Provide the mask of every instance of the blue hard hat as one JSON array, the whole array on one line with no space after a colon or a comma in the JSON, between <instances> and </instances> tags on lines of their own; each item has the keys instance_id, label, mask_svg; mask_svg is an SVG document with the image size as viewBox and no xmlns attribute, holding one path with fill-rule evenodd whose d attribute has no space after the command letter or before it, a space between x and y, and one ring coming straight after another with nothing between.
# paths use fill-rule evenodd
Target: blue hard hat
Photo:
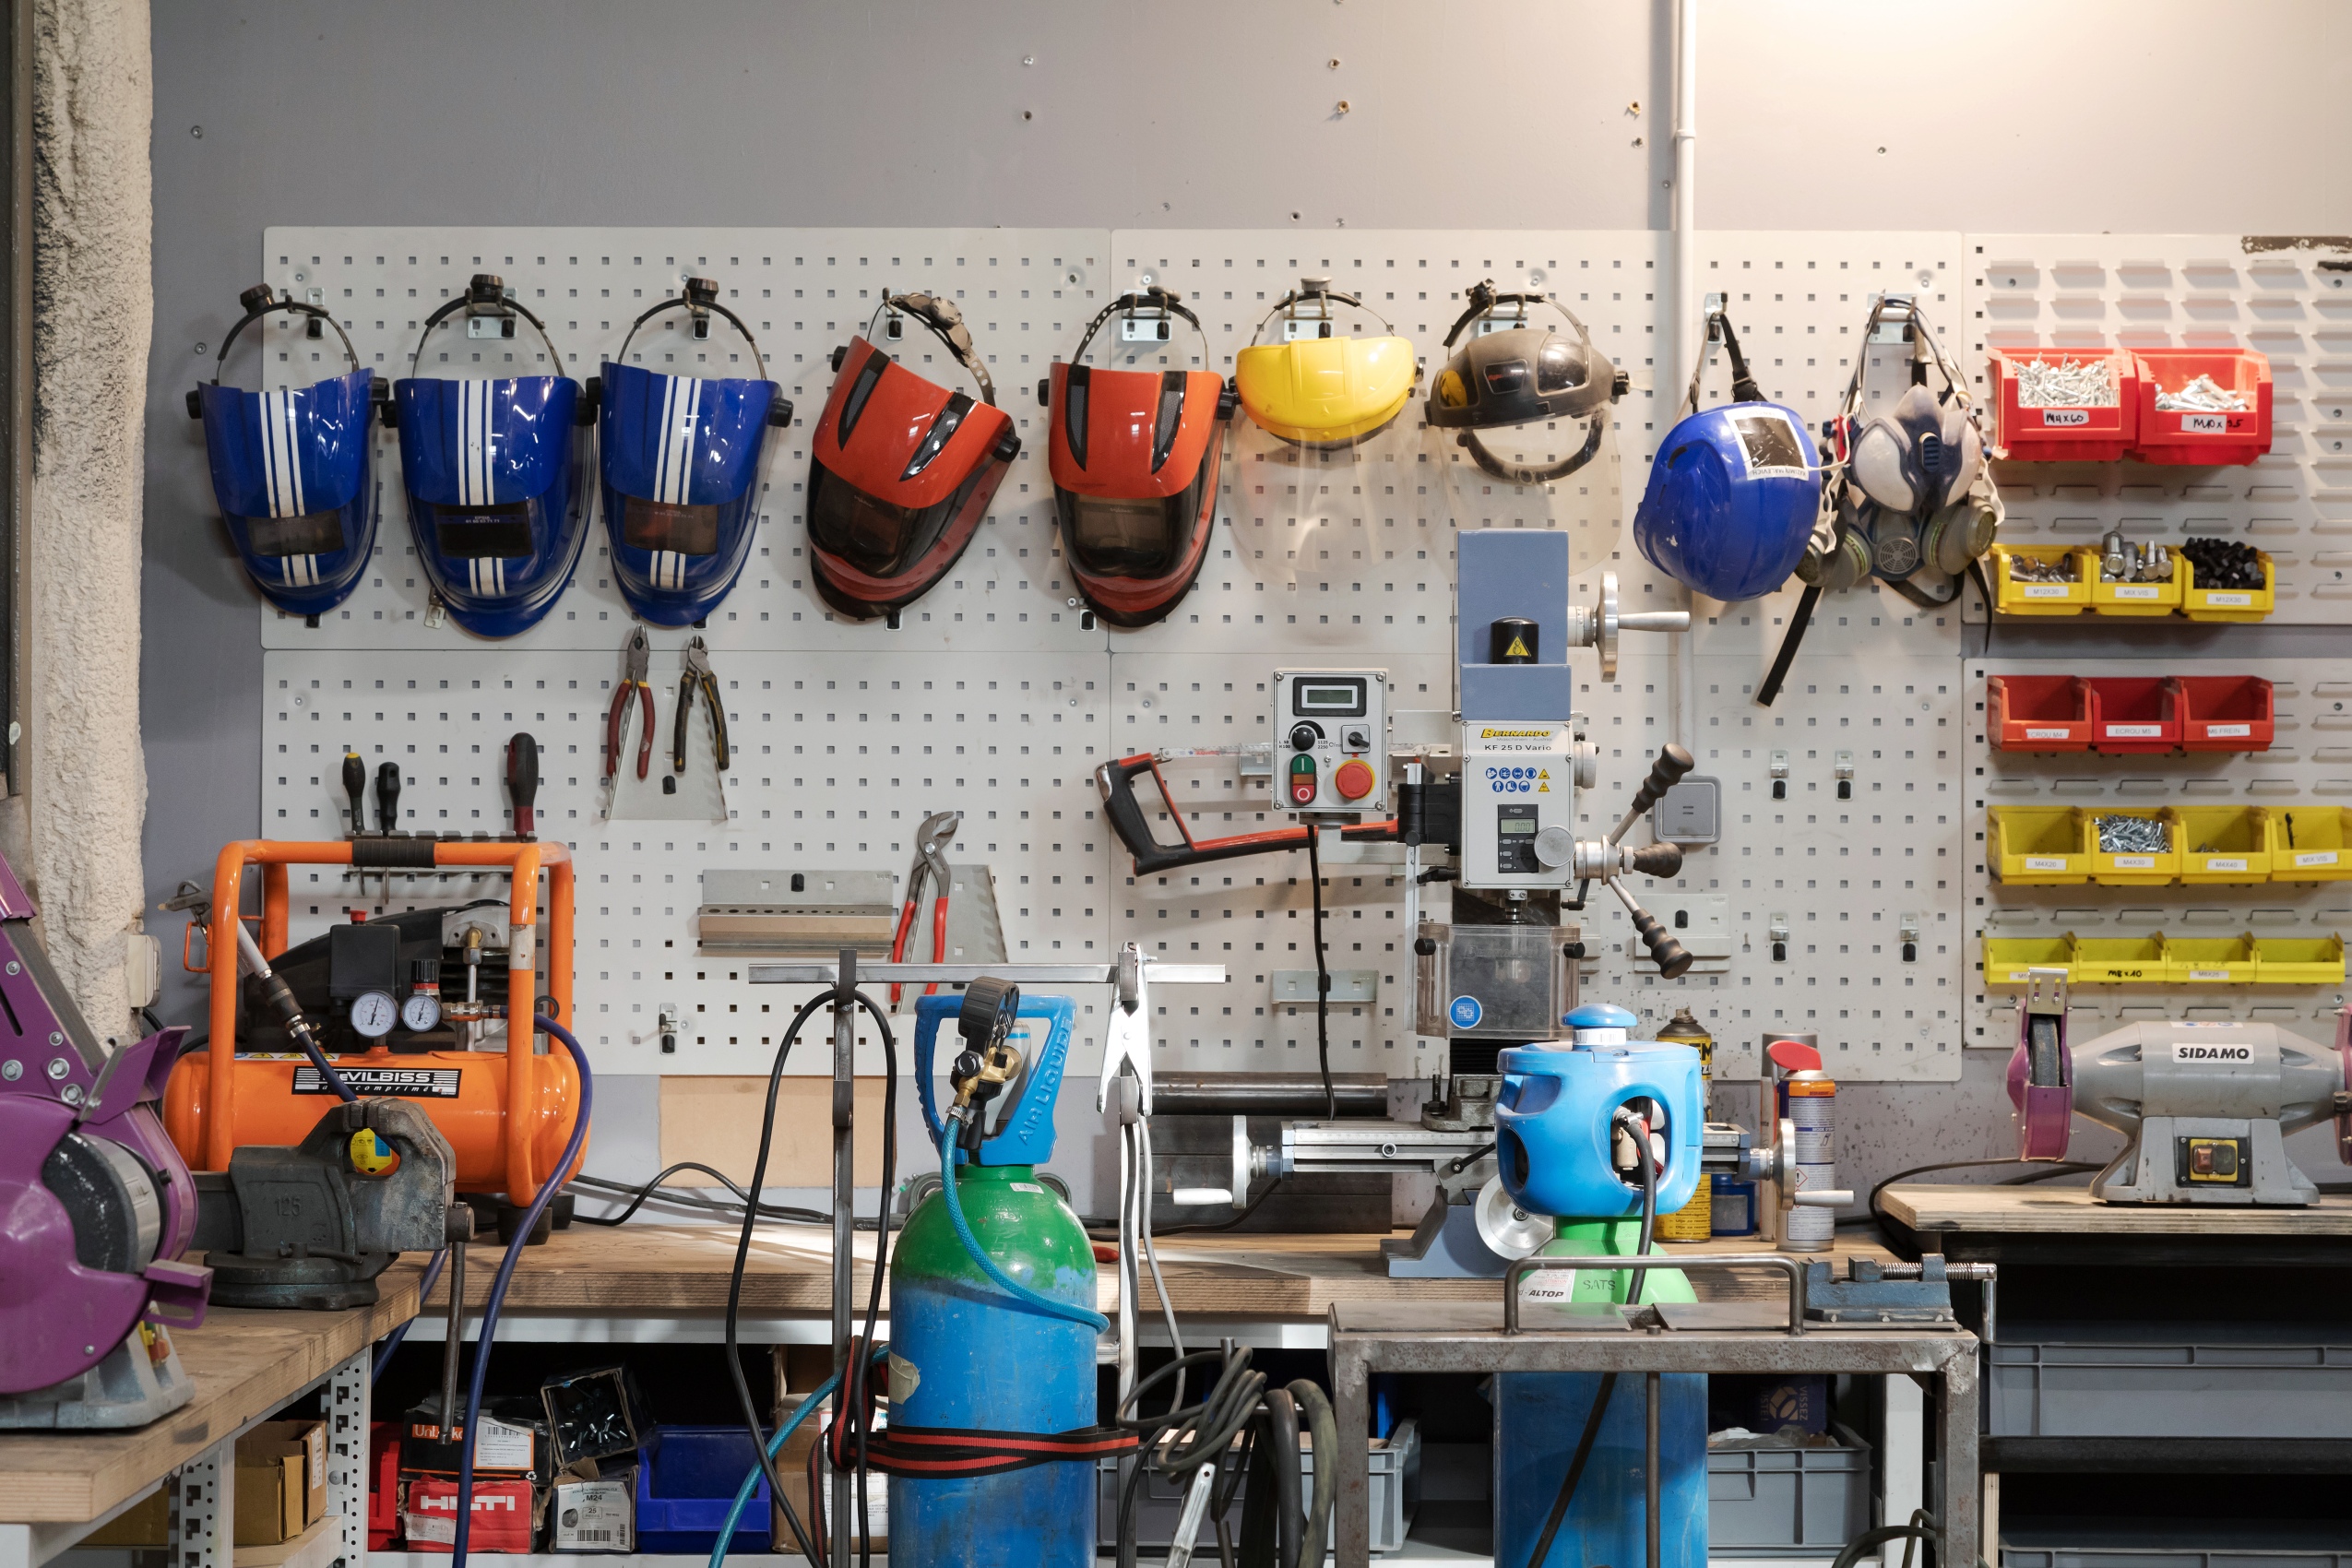
<instances>
[{"instance_id":1,"label":"blue hard hat","mask_svg":"<svg viewBox=\"0 0 2352 1568\"><path fill-rule=\"evenodd\" d=\"M1651 564L1704 595L1727 601L1749 600L1778 588L1802 557L1819 510L1822 480L1816 448L1799 414L1783 405L1757 401L1729 404L1698 412L1680 422L1659 445L1634 523L1635 542Z\"/></svg>"},{"instance_id":2,"label":"blue hard hat","mask_svg":"<svg viewBox=\"0 0 2352 1568\"><path fill-rule=\"evenodd\" d=\"M356 586L373 551L377 515L372 474L373 418L383 386L360 362L342 328L323 307L276 297L266 284L242 294L245 314L222 341L214 378L188 394L188 412L202 422L215 497L245 571L267 600L284 612L314 618L341 603ZM250 323L281 310L335 329L351 367L349 373L301 387L252 393L220 384L220 372L236 339Z\"/></svg>"},{"instance_id":3,"label":"blue hard hat","mask_svg":"<svg viewBox=\"0 0 2352 1568\"><path fill-rule=\"evenodd\" d=\"M757 378L678 376L620 362L628 349L604 364L600 390L600 501L616 585L633 612L650 624L683 627L702 620L729 592L748 559L757 520L762 456L766 430L790 424L791 405L777 384L765 378L764 362L743 322L716 301L717 286L707 279L688 279L682 295L647 310L631 330L659 312L683 307L702 325L714 313L732 323L751 348Z\"/></svg>"},{"instance_id":4,"label":"blue hard hat","mask_svg":"<svg viewBox=\"0 0 2352 1568\"><path fill-rule=\"evenodd\" d=\"M507 296L500 279L484 273L426 320L410 375L392 389L411 536L431 588L460 627L484 637L511 637L546 615L571 578L588 533L587 468L594 409L576 382L564 375L562 362L538 317ZM412 373L434 329L462 306L471 318L497 318L508 330L518 315L539 331L554 374L486 380L422 379Z\"/></svg>"}]
</instances>

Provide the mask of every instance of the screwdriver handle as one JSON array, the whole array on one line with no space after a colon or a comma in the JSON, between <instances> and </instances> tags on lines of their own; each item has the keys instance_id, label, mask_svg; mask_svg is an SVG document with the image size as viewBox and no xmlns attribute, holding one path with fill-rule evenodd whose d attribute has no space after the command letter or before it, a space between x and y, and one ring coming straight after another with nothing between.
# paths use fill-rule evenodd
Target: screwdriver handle
<instances>
[{"instance_id":1,"label":"screwdriver handle","mask_svg":"<svg viewBox=\"0 0 2352 1568\"><path fill-rule=\"evenodd\" d=\"M364 802L367 774L364 763L357 752L346 752L342 764L341 774L342 784L349 799L351 834L356 837L366 833Z\"/></svg>"},{"instance_id":2,"label":"screwdriver handle","mask_svg":"<svg viewBox=\"0 0 2352 1568\"><path fill-rule=\"evenodd\" d=\"M505 777L512 802L515 831L518 838L529 839L535 837L535 799L540 781L540 753L535 738L528 731L519 731L511 736L506 750Z\"/></svg>"},{"instance_id":3,"label":"screwdriver handle","mask_svg":"<svg viewBox=\"0 0 2352 1568\"><path fill-rule=\"evenodd\" d=\"M388 834L394 831L397 824L401 784L400 771L396 762L386 761L379 766L375 779L375 790L379 832Z\"/></svg>"}]
</instances>

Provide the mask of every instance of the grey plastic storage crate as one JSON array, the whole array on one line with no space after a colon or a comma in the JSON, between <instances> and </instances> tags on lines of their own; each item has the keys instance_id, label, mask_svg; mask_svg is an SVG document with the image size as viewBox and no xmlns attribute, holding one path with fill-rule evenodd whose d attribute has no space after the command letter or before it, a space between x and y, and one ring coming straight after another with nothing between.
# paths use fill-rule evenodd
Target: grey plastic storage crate
<instances>
[{"instance_id":1,"label":"grey plastic storage crate","mask_svg":"<svg viewBox=\"0 0 2352 1568\"><path fill-rule=\"evenodd\" d=\"M2024 1521L2003 1530L1997 1561L2000 1568L2352 1568L2352 1543L2341 1526L2239 1523L2220 1531L2210 1524L2176 1531L2156 1530L2138 1520L2073 1520L2048 1525Z\"/></svg>"},{"instance_id":2,"label":"grey plastic storage crate","mask_svg":"<svg viewBox=\"0 0 2352 1568\"><path fill-rule=\"evenodd\" d=\"M2184 1413L2192 1411L2196 1434L2204 1438L2352 1438L2352 1340L2340 1329L2321 1326L2158 1323L2037 1324L2002 1321L2001 1341L1987 1348L1987 1437L2160 1437L2180 1435Z\"/></svg>"},{"instance_id":3,"label":"grey plastic storage crate","mask_svg":"<svg viewBox=\"0 0 2352 1568\"><path fill-rule=\"evenodd\" d=\"M1389 1439L1370 1442L1372 1551L1378 1555L1402 1549L1420 1502L1420 1438L1416 1421L1401 1419ZM1146 1472L1139 1486L1135 1510L1137 1546L1146 1550L1163 1550L1169 1545L1182 1507L1182 1492L1155 1472ZM1107 1457L1098 1462L1098 1537L1099 1546L1109 1550L1116 1545L1119 1496L1118 1460ZM1196 1560L1215 1561L1213 1528L1206 1520L1195 1543ZM1237 1486L1230 1520L1238 1526L1246 1483ZM1312 1480L1313 1455L1301 1446L1302 1484Z\"/></svg>"},{"instance_id":4,"label":"grey plastic storage crate","mask_svg":"<svg viewBox=\"0 0 2352 1568\"><path fill-rule=\"evenodd\" d=\"M1848 1429L1832 1423L1833 1447L1770 1447L1710 1449L1707 1455L1708 1550L1711 1557L1834 1556L1849 1539L1869 1528L1871 1471L1870 1444Z\"/></svg>"}]
</instances>

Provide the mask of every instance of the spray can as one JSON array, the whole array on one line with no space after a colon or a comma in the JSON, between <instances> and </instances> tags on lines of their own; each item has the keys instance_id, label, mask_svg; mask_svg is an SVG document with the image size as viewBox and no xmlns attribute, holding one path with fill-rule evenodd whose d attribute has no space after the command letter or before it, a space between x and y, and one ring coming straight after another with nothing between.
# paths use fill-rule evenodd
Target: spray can
<instances>
[{"instance_id":1,"label":"spray can","mask_svg":"<svg viewBox=\"0 0 2352 1568\"><path fill-rule=\"evenodd\" d=\"M1825 1189L1835 1187L1835 1083L1824 1070L1806 1069L1792 1074L1780 1085L1785 1116L1794 1123L1795 1159L1800 1188ZM1831 1250L1835 1230L1834 1209L1801 1205L1783 1215L1782 1246L1789 1252L1825 1252Z\"/></svg>"},{"instance_id":2,"label":"spray can","mask_svg":"<svg viewBox=\"0 0 2352 1568\"><path fill-rule=\"evenodd\" d=\"M1711 1182L1702 1180L1691 1201L1679 1210L1658 1217L1657 1236L1668 1241L1704 1241L1713 1234L1713 1194ZM1700 1056L1702 1108L1707 1107L1710 1096L1714 1039L1687 1008L1681 1008L1655 1034L1658 1042L1689 1046L1696 1050Z\"/></svg>"}]
</instances>

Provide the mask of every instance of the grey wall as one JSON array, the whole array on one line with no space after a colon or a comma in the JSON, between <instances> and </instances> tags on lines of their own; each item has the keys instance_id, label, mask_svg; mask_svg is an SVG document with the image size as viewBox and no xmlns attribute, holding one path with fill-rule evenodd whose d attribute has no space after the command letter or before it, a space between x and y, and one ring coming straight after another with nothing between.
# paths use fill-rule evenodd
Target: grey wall
<instances>
[{"instance_id":1,"label":"grey wall","mask_svg":"<svg viewBox=\"0 0 2352 1568\"><path fill-rule=\"evenodd\" d=\"M256 604L211 517L200 438L180 403L255 270L268 223L968 224L1623 229L1666 226L1670 6L1645 0L1034 0L990 5L576 0L172 1L155 9L155 316L148 418L142 712L150 783L144 855L150 906L259 824L260 654ZM2352 9L2329 0L2074 0L1888 5L1883 0L1705 0L1702 18L1701 220L1711 227L2352 233L2352 185L2333 161L2352 138ZM1954 1157L2007 1152L1991 1055L1978 1052L1962 1085L1854 1093L1871 1128L1848 1173L1867 1177L1923 1148ZM650 1115L610 1111L597 1169L650 1173ZM197 992L174 980L166 1016L194 1018ZM608 1084L604 1105L651 1095Z\"/></svg>"}]
</instances>

